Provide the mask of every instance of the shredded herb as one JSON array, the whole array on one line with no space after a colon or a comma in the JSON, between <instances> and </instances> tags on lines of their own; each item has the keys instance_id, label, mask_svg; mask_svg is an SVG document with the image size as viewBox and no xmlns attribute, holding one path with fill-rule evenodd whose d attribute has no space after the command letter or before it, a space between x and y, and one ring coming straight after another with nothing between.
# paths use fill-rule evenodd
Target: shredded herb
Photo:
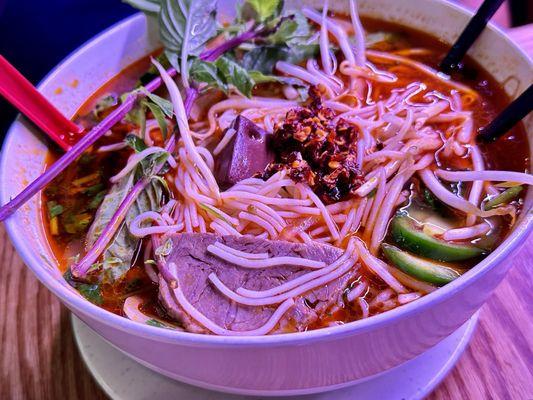
<instances>
[{"instance_id":1,"label":"shredded herb","mask_svg":"<svg viewBox=\"0 0 533 400\"><path fill-rule=\"evenodd\" d=\"M150 319L146 321L146 324L152 326L162 328L167 328L168 330L168 327L162 323L155 319Z\"/></svg>"},{"instance_id":2,"label":"shredded herb","mask_svg":"<svg viewBox=\"0 0 533 400\"><path fill-rule=\"evenodd\" d=\"M238 11L239 16L237 17L241 20L244 21L252 19L258 22L265 22L279 16L283 7L283 0L246 0L244 4L240 8Z\"/></svg>"},{"instance_id":3,"label":"shredded herb","mask_svg":"<svg viewBox=\"0 0 533 400\"><path fill-rule=\"evenodd\" d=\"M224 216L208 205L204 203L199 203L200 208L211 214L217 218L231 225L224 217Z\"/></svg>"},{"instance_id":4,"label":"shredded herb","mask_svg":"<svg viewBox=\"0 0 533 400\"><path fill-rule=\"evenodd\" d=\"M102 305L104 301L100 285L95 283L96 284L91 284L78 282L73 279L72 274L70 268L64 273L63 277L68 284L73 287L85 298L91 302L97 305Z\"/></svg>"},{"instance_id":5,"label":"shredded herb","mask_svg":"<svg viewBox=\"0 0 533 400\"><path fill-rule=\"evenodd\" d=\"M88 209L93 210L98 208L106 195L106 191L104 190L102 190L95 195L88 204Z\"/></svg>"},{"instance_id":6,"label":"shredded herb","mask_svg":"<svg viewBox=\"0 0 533 400\"><path fill-rule=\"evenodd\" d=\"M76 234L85 232L92 220L92 216L88 213L82 213L80 214L66 214L63 220L63 226L66 232L70 234Z\"/></svg>"},{"instance_id":7,"label":"shredded herb","mask_svg":"<svg viewBox=\"0 0 533 400\"><path fill-rule=\"evenodd\" d=\"M111 94L108 94L99 99L96 104L93 110L93 115L98 119L100 118L101 114L101 113L118 104L118 100L116 96Z\"/></svg>"},{"instance_id":8,"label":"shredded herb","mask_svg":"<svg viewBox=\"0 0 533 400\"><path fill-rule=\"evenodd\" d=\"M51 219L60 215L64 212L64 207L56 202L57 201L49 201L47 202L48 214L49 218Z\"/></svg>"},{"instance_id":9,"label":"shredded herb","mask_svg":"<svg viewBox=\"0 0 533 400\"><path fill-rule=\"evenodd\" d=\"M96 184L83 189L83 193L88 196L93 196L105 189L105 185L102 183L98 183Z\"/></svg>"},{"instance_id":10,"label":"shredded herb","mask_svg":"<svg viewBox=\"0 0 533 400\"><path fill-rule=\"evenodd\" d=\"M509 188L498 195L495 196L488 200L484 205L484 210L490 210L509 203L511 202L519 196L523 189L523 186L515 186Z\"/></svg>"}]
</instances>

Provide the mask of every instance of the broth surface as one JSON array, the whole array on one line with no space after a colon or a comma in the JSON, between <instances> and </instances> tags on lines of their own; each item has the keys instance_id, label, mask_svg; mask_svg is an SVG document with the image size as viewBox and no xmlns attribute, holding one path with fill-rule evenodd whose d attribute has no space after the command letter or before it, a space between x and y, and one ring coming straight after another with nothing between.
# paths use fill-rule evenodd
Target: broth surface
<instances>
[{"instance_id":1,"label":"broth surface","mask_svg":"<svg viewBox=\"0 0 533 400\"><path fill-rule=\"evenodd\" d=\"M83 253L85 236L99 204L97 199L109 189L109 178L121 169L126 162L128 152L108 154L96 152L97 146L119 142L130 129L127 123L119 123L113 129L110 135L104 137L74 164L70 166L44 191L42 200L43 206L55 202L65 208L59 218L59 231L53 232L51 221L47 207L43 207L43 217L47 224L48 237L62 272L66 271L73 258ZM469 86L480 94L482 102L475 102L466 109L473 112L476 130L490 122L509 102L501 87L476 64L471 60L467 60L462 70L452 74L452 79ZM103 297L101 306L112 312L123 315L122 307L124 299L133 294L139 294L144 298L143 310L162 319L168 318L157 300L157 286L152 283L138 262L119 284L102 286ZM395 42L379 49L387 52L421 50L419 54L409 57L435 68L446 52L446 45L426 34L400 26L370 19L363 19L363 25L368 32L387 31L397 36ZM527 135L522 125L518 124L505 137L494 143L482 146L483 157L487 168L523 172L528 170L529 161ZM103 86L80 107L76 119L89 128L99 120L91 113L98 100L111 93L118 95L133 88L134 84L150 67L149 59L145 58L131 65ZM379 69L393 71L399 78L398 83L389 87L380 86L378 91L373 91L370 98L374 102L388 97L394 88L414 82L422 82L435 90L447 90L441 82L406 67L375 61ZM359 319L360 311L356 308L347 306L331 313L309 328L314 329L334 323L343 323ZM370 303L374 295L387 286L381 280L363 269L362 276L371 283L367 296ZM496 231L490 239L491 247L500 243L508 232L509 219L501 229ZM370 310L370 316L382 311L378 302ZM50 151L49 164L60 155ZM461 159L453 160L458 165L448 165L455 168L461 168ZM413 179L411 184L416 186L417 180ZM473 260L468 267L479 261ZM139 252L144 251L145 242ZM414 96L413 101L422 99Z\"/></svg>"}]
</instances>

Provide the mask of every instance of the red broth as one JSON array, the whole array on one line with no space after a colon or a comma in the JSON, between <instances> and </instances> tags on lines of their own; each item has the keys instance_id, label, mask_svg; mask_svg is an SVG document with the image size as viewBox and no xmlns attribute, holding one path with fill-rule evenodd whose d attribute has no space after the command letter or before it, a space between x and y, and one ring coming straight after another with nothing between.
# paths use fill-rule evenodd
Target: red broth
<instances>
[{"instance_id":1,"label":"red broth","mask_svg":"<svg viewBox=\"0 0 533 400\"><path fill-rule=\"evenodd\" d=\"M126 153L119 157L96 153L95 147L120 141L129 130L128 123L120 123L113 128L110 136L104 137L75 163L69 167L47 187L42 196L43 206L54 201L65 209L55 222L50 218L47 207L43 207L43 215L50 243L62 272L66 271L75 256L83 253L85 236L96 211L97 203L96 196L101 196L109 187L109 178L124 165ZM476 129L484 126L498 114L509 102L502 88L472 60L467 60L463 69L452 74L452 79L470 86L480 94L482 100L469 105L468 110L473 112ZM142 310L165 319L165 314L157 299L157 286L152 283L140 265L135 265L120 283L113 285L105 285L102 289L103 300L102 307L121 316L124 298L133 294L141 294L145 300ZM392 31L397 39L393 44L384 44L380 50L395 51L418 48L427 50L411 58L434 67L446 52L447 46L427 34L400 26L366 18L363 22L368 31ZM529 160L527 136L523 125L519 124L497 142L482 146L483 155L488 169L528 171ZM138 79L148 70L150 64L148 57L129 66L94 93L79 109L76 119L90 127L98 121L90 115L98 99L110 93L120 94L133 88ZM439 81L426 76L422 77L413 70L399 66L376 63L379 68L392 70L399 78L399 87L422 79L436 90L445 89ZM361 317L359 309L347 306L324 317L313 328L356 320ZM367 295L370 300L374 293L386 286L379 279L365 272L363 277L372 283ZM390 91L384 90L371 94L374 101L387 97ZM507 233L509 229L502 229L494 240L499 243ZM59 155L50 150L48 163L52 163ZM370 310L371 315L381 312L378 305Z\"/></svg>"}]
</instances>

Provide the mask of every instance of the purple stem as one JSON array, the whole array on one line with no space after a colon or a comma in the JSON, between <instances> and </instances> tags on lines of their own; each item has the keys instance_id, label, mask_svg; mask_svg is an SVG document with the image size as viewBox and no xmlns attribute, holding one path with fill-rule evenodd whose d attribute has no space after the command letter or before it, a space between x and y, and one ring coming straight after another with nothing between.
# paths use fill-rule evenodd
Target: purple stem
<instances>
[{"instance_id":1,"label":"purple stem","mask_svg":"<svg viewBox=\"0 0 533 400\"><path fill-rule=\"evenodd\" d=\"M65 169L69 165L74 161L88 148L124 117L133 107L136 99L145 96L142 92L130 96L108 116L83 137L68 151L48 169L21 192L6 204L0 208L0 222L11 216L14 212L30 199L47 185ZM261 31L249 30L212 49L204 51L199 57L205 61L214 61L228 50L256 37L261 34ZM152 92L158 88L161 84L161 78L157 77L146 85L147 92ZM171 68L166 72L173 77L176 73L175 68Z\"/></svg>"},{"instance_id":2,"label":"purple stem","mask_svg":"<svg viewBox=\"0 0 533 400\"><path fill-rule=\"evenodd\" d=\"M255 38L260 35L261 35L262 31L260 30L251 29L227 41L216 47L201 54L200 58L205 61L214 61L227 51L232 49L247 41Z\"/></svg>"},{"instance_id":3,"label":"purple stem","mask_svg":"<svg viewBox=\"0 0 533 400\"><path fill-rule=\"evenodd\" d=\"M0 221L4 220L15 212L19 208L55 178L69 165L74 161L88 148L97 140L123 118L133 107L137 98L145 96L140 91L134 94L130 94L125 101L96 126L92 128L90 132L83 136L77 143L49 168L15 197L6 204L0 208ZM161 84L161 78L158 77L145 86L147 91L151 92L158 88ZM172 68L167 71L171 76L176 74L176 70Z\"/></svg>"},{"instance_id":4,"label":"purple stem","mask_svg":"<svg viewBox=\"0 0 533 400\"><path fill-rule=\"evenodd\" d=\"M84 278L92 265L96 262L110 242L122 224L130 208L134 203L138 197L150 182L151 177L145 177L137 182L123 200L109 222L105 227L96 241L91 248L78 263L72 265L71 269L72 275L76 278L80 279ZM185 110L188 116L198 94L197 89L189 88L184 101ZM165 150L172 153L175 147L176 141L176 136L172 135L166 145ZM154 174L158 174L166 162L161 162L155 168Z\"/></svg>"}]
</instances>

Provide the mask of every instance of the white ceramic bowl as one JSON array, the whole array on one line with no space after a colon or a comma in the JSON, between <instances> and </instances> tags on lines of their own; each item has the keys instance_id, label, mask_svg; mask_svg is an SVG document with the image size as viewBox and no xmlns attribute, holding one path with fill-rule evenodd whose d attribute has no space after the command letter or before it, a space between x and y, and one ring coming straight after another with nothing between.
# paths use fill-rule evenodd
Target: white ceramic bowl
<instances>
[{"instance_id":1,"label":"white ceramic bowl","mask_svg":"<svg viewBox=\"0 0 533 400\"><path fill-rule=\"evenodd\" d=\"M218 337L170 331L136 323L108 312L86 301L64 282L56 267L56 262L45 238L39 209L40 197L36 196L6 222L7 230L20 255L42 283L79 317L112 344L143 364L170 377L204 387L234 392L271 394L316 392L346 385L385 371L418 355L448 336L477 311L509 269L508 258L525 240L533 219L531 213L523 213L513 232L498 249L462 277L424 298L372 318L343 325L310 332L262 337ZM72 115L90 94L125 67L158 47L157 36L142 15L135 15L102 33L75 52L50 73L38 88L67 115ZM464 27L471 13L441 0L360 0L361 14L399 23L428 32L446 42L452 42ZM0 168L0 202L4 204L44 170L46 147L28 123L19 118L11 127L4 145ZM469 53L503 85L509 96L515 97L533 81L532 63L504 33L490 25ZM329 1L333 9L346 10L347 1ZM533 131L533 120L531 116L526 122L531 146ZM529 190L524 209L530 209L533 195ZM60 86L62 94L54 94Z\"/></svg>"}]
</instances>

